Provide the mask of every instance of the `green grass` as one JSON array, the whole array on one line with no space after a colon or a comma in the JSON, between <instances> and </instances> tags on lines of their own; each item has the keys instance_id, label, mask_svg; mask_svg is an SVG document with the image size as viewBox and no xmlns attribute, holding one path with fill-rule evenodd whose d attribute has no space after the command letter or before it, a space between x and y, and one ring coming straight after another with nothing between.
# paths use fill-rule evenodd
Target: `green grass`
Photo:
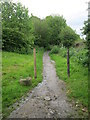
<instances>
[{"instance_id":1,"label":"green grass","mask_svg":"<svg viewBox=\"0 0 90 120\"><path fill-rule=\"evenodd\" d=\"M70 78L68 78L67 73L67 61L66 57L62 57L62 53L60 54L50 54L52 60L54 60L56 64L56 70L57 74L61 80L64 80L67 84L67 90L68 96L76 101L77 101L85 107L88 107L88 69L87 67L83 67L83 65L74 60L74 56L72 59L71 57L70 64Z\"/></svg>"},{"instance_id":2,"label":"green grass","mask_svg":"<svg viewBox=\"0 0 90 120\"><path fill-rule=\"evenodd\" d=\"M38 51L36 55L37 69L37 79L34 79L34 64L33 55L28 55L20 54L9 52L3 52L2 55L2 68L3 66L2 73L3 77L2 78L2 102L3 100L2 104L3 116L5 117L9 114L11 110L7 108L10 106L14 103L19 100L21 96L23 96L30 90L37 85L38 85L38 83L42 81L42 77L43 63L42 59L43 55L43 51ZM19 84L20 77L21 78L25 78L29 76L33 77L32 78L32 85L30 86L23 86Z\"/></svg>"}]
</instances>

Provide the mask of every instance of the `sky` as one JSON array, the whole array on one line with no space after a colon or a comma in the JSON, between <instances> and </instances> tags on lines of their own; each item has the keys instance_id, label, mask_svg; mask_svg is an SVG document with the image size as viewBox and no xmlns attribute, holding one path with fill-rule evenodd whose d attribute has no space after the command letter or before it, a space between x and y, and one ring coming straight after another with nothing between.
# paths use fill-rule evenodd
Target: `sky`
<instances>
[{"instance_id":1,"label":"sky","mask_svg":"<svg viewBox=\"0 0 90 120\"><path fill-rule=\"evenodd\" d=\"M21 5L25 5L26 9L27 7L29 11L29 15L31 15L31 13L35 16L36 16L42 19L46 17L46 16L53 15L63 15L63 16L66 20L67 21L67 25L68 25L74 29L80 36L81 34L81 30L84 24L84 21L87 20L88 12L87 10L88 6L87 2L89 2L90 0L11 0L14 2L19 2L23 4Z\"/></svg>"}]
</instances>

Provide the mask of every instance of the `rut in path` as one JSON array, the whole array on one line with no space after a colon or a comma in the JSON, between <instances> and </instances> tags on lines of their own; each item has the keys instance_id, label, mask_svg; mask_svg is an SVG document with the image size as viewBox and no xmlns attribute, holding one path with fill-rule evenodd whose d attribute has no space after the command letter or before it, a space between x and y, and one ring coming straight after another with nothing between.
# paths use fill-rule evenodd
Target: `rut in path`
<instances>
[{"instance_id":1,"label":"rut in path","mask_svg":"<svg viewBox=\"0 0 90 120\"><path fill-rule=\"evenodd\" d=\"M45 51L43 58L43 82L41 83L35 88L33 90L31 93L28 93L28 96L23 103L21 102L20 106L14 111L10 114L9 118L76 118L78 115L73 106L68 100L66 96L66 92L65 90L66 86L64 82L58 79L57 75L56 77L56 72L54 64L54 62L50 60L50 58L47 51L46 53Z\"/></svg>"}]
</instances>

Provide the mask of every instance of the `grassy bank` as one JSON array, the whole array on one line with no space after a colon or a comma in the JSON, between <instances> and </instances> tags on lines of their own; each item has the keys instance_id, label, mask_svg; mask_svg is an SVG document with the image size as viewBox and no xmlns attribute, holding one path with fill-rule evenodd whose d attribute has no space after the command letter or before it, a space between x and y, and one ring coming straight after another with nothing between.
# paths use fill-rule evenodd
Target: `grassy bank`
<instances>
[{"instance_id":1,"label":"grassy bank","mask_svg":"<svg viewBox=\"0 0 90 120\"><path fill-rule=\"evenodd\" d=\"M88 107L88 71L87 67L84 67L80 62L79 60L78 62L78 57L80 57L81 59L81 50L77 49L79 50L73 49L73 52L71 48L70 50L70 54L72 53L70 60L70 78L68 78L67 73L67 64L66 53L67 53L65 48L61 50L60 51L58 54L50 54L52 60L54 60L56 64L56 68L57 74L58 75L60 79L64 80L67 84L67 92L68 96L76 101L76 103L81 104L83 105L81 106ZM85 52L83 49L83 53ZM78 53L78 56L77 55Z\"/></svg>"},{"instance_id":2,"label":"grassy bank","mask_svg":"<svg viewBox=\"0 0 90 120\"><path fill-rule=\"evenodd\" d=\"M8 115L9 114L11 110L7 108L10 106L14 103L19 100L21 96L25 95L25 93L32 89L34 87L40 82L42 81L42 75L43 63L42 59L43 55L43 51L37 51L36 57L37 65L37 78L35 81L34 76L34 66L33 53L32 55L16 54L18 53L4 52L2 54L2 62L3 60L2 65L3 66L2 73L3 77L2 78L2 95L3 103L2 101L3 111L3 115L4 117ZM28 77L31 76L32 78L32 85L30 86L21 86L19 83L20 78L24 78Z\"/></svg>"}]
</instances>

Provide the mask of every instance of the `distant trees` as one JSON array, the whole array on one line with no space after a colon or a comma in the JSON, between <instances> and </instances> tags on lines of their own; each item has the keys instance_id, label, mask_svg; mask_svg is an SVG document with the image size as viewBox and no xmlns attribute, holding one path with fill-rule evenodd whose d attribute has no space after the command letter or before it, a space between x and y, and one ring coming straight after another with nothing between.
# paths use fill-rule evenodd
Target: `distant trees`
<instances>
[{"instance_id":1,"label":"distant trees","mask_svg":"<svg viewBox=\"0 0 90 120\"><path fill-rule=\"evenodd\" d=\"M69 48L72 46L79 36L76 34L74 30L72 30L68 25L67 27L66 20L61 16L48 16L44 19L42 20L34 16L32 16L31 19L34 26L34 30L35 42L34 41L35 45L41 46L39 47L43 47L45 48L51 45L60 45L60 44L66 47L67 49L67 66L68 66L67 68L68 76L70 76L70 71L69 56Z\"/></svg>"},{"instance_id":2,"label":"distant trees","mask_svg":"<svg viewBox=\"0 0 90 120\"><path fill-rule=\"evenodd\" d=\"M50 45L59 45L61 43L61 39L60 39L59 35L63 27L64 28L66 25L66 20L62 17L64 16L47 16L46 19L45 19L48 25L48 40Z\"/></svg>"},{"instance_id":3,"label":"distant trees","mask_svg":"<svg viewBox=\"0 0 90 120\"><path fill-rule=\"evenodd\" d=\"M39 46L41 47L45 47L44 48L49 46L52 45L59 45L61 42L59 35L62 29L62 28L66 26L66 20L61 16L48 16L44 19L42 20L34 16L31 17L31 18L34 28L35 41L34 43Z\"/></svg>"},{"instance_id":4,"label":"distant trees","mask_svg":"<svg viewBox=\"0 0 90 120\"><path fill-rule=\"evenodd\" d=\"M24 53L29 53L31 48L34 46L32 45L36 45L40 47L49 48L51 44L52 45L58 45L62 44L69 49L69 47L73 44L75 39L76 39L76 35L74 31L69 27L67 26L66 21L63 17L64 16L51 16L51 15L46 17L46 18L41 20L41 19L35 16L31 15L31 18L28 14L28 9L23 6L19 3L15 4L17 3L7 2L3 2L2 5L2 32L3 32L2 36L2 40L3 46L2 44L3 50L15 52ZM68 53L69 55L69 52Z\"/></svg>"},{"instance_id":5,"label":"distant trees","mask_svg":"<svg viewBox=\"0 0 90 120\"><path fill-rule=\"evenodd\" d=\"M62 30L60 36L60 37L62 41L63 47L64 45L67 49L67 69L68 77L70 77L70 66L69 53L69 49L74 43L76 39L77 41L78 35L74 32L76 31L72 30L69 26L67 26L63 29Z\"/></svg>"},{"instance_id":6,"label":"distant trees","mask_svg":"<svg viewBox=\"0 0 90 120\"><path fill-rule=\"evenodd\" d=\"M48 26L45 20L44 19L42 20L39 18L35 16L31 16L31 18L30 18L32 22L34 31L33 35L34 33L35 39L34 44L39 46L40 47L44 47L45 48L48 44L48 38L47 40L48 34Z\"/></svg>"}]
</instances>

